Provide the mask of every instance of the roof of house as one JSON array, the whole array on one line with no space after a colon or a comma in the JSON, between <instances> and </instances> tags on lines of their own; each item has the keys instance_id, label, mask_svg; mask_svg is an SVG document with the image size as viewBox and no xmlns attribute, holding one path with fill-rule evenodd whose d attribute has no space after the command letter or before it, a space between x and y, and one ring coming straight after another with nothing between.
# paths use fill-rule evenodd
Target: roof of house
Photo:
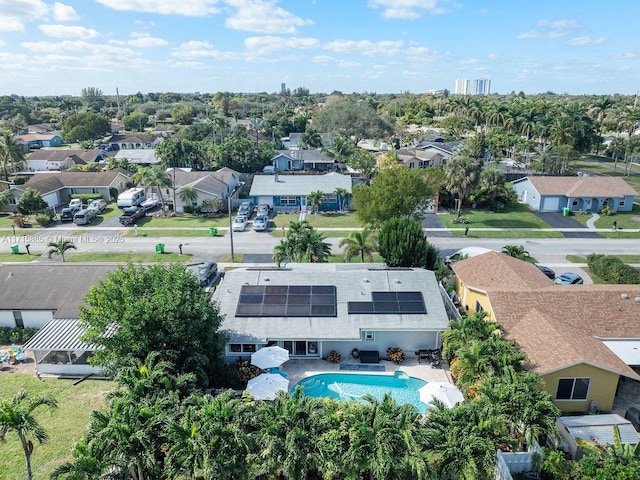
<instances>
[{"instance_id":1,"label":"roof of house","mask_svg":"<svg viewBox=\"0 0 640 480\"><path fill-rule=\"evenodd\" d=\"M120 143L154 143L155 137L149 135L139 134L124 135L118 134L112 136L108 141L109 144Z\"/></svg>"},{"instance_id":2,"label":"roof of house","mask_svg":"<svg viewBox=\"0 0 640 480\"><path fill-rule=\"evenodd\" d=\"M312 149L308 150L275 150L272 159L275 159L281 156L294 160L300 160L309 163L336 163L336 159L329 157L322 149Z\"/></svg>"},{"instance_id":3,"label":"roof of house","mask_svg":"<svg viewBox=\"0 0 640 480\"><path fill-rule=\"evenodd\" d=\"M312 192L320 190L326 194L331 194L338 188L343 188L349 192L353 191L352 190L351 176L334 173L330 173L322 175L285 175L281 174L273 175L256 175L253 180L249 196L265 196L274 195L285 196L308 195Z\"/></svg>"},{"instance_id":4,"label":"roof of house","mask_svg":"<svg viewBox=\"0 0 640 480\"><path fill-rule=\"evenodd\" d=\"M452 155L459 146L465 142L465 140L455 140L457 141L445 142L429 142L431 141L420 142L416 147L425 150L436 149Z\"/></svg>"},{"instance_id":5,"label":"roof of house","mask_svg":"<svg viewBox=\"0 0 640 480\"><path fill-rule=\"evenodd\" d=\"M185 186L192 186L201 190L217 194L226 188L234 176L238 178L240 174L226 166L216 171L195 171L178 168L175 169L175 178L173 168L167 169L168 174L175 179L176 188L179 189Z\"/></svg>"},{"instance_id":6,"label":"roof of house","mask_svg":"<svg viewBox=\"0 0 640 480\"><path fill-rule=\"evenodd\" d=\"M76 351L80 350L91 351L98 349L95 345L89 345L78 338L84 333L86 329L80 326L80 320L76 318L73 319L54 319L50 321L31 338L28 341L23 348L30 351Z\"/></svg>"},{"instance_id":7,"label":"roof of house","mask_svg":"<svg viewBox=\"0 0 640 480\"><path fill-rule=\"evenodd\" d=\"M120 168L117 168L113 170L100 172L88 172L68 171L52 173L50 172L41 172L37 173L21 186L16 187L16 190L24 190L31 188L38 191L43 195L61 188L68 187L109 187L119 175L124 175L128 178L132 173Z\"/></svg>"},{"instance_id":8,"label":"roof of house","mask_svg":"<svg viewBox=\"0 0 640 480\"><path fill-rule=\"evenodd\" d=\"M121 149L116 153L115 158L118 159L126 158L129 162L139 164L157 164L161 162L161 160L156 154L155 149Z\"/></svg>"},{"instance_id":9,"label":"roof of house","mask_svg":"<svg viewBox=\"0 0 640 480\"><path fill-rule=\"evenodd\" d=\"M640 297L640 285L584 285L564 286L556 285L548 279L531 264L493 252L453 263L452 267L461 282L468 287L487 291L495 319L504 327L507 337L517 342L529 356L532 370L541 374L549 373L577 364L584 363L636 379L640 378L625 362L611 351L602 341L606 339L640 339L640 302L633 300Z\"/></svg>"},{"instance_id":10,"label":"roof of house","mask_svg":"<svg viewBox=\"0 0 640 480\"><path fill-rule=\"evenodd\" d=\"M485 291L507 291L520 290L527 291L554 285L554 283L536 267L532 264L498 252L492 251L453 263L451 267L454 272L467 286Z\"/></svg>"},{"instance_id":11,"label":"roof of house","mask_svg":"<svg viewBox=\"0 0 640 480\"><path fill-rule=\"evenodd\" d=\"M92 264L88 265L73 263L39 263L35 264L22 264L0 265L0 310L35 310L54 311L54 318L78 318L78 309L91 286L95 284L98 278L105 278L107 273L115 270L117 266L113 264L107 265Z\"/></svg>"},{"instance_id":12,"label":"roof of house","mask_svg":"<svg viewBox=\"0 0 640 480\"><path fill-rule=\"evenodd\" d=\"M77 157L85 162L92 162L98 156L105 152L99 149L40 149L33 152L28 158L28 160L43 160L56 162L63 161L72 156L76 156Z\"/></svg>"},{"instance_id":13,"label":"roof of house","mask_svg":"<svg viewBox=\"0 0 640 480\"><path fill-rule=\"evenodd\" d=\"M564 176L560 177L544 176L532 176L513 182L523 181L527 179L541 195L561 195L569 197L622 197L630 195L637 195L637 193L623 178L606 176L598 177L574 177Z\"/></svg>"},{"instance_id":14,"label":"roof of house","mask_svg":"<svg viewBox=\"0 0 640 480\"><path fill-rule=\"evenodd\" d=\"M214 299L218 301L225 319L220 329L230 335L232 342L262 343L269 339L281 338L315 340L357 340L361 338L361 330L418 331L439 332L448 329L448 318L434 273L423 269L386 269L377 264L289 264L283 269L270 268L241 268L226 272L223 281L214 294ZM235 317L241 288L246 285L288 286L293 285L323 285L336 287L336 317L311 316L297 317L276 316L262 317ZM372 301L372 292L389 292L393 291L422 292L427 313L413 314L348 314L348 302Z\"/></svg>"},{"instance_id":15,"label":"roof of house","mask_svg":"<svg viewBox=\"0 0 640 480\"><path fill-rule=\"evenodd\" d=\"M29 142L30 141L46 141L51 139L56 136L61 136L57 133L53 132L46 133L29 133L17 136L23 141Z\"/></svg>"},{"instance_id":16,"label":"roof of house","mask_svg":"<svg viewBox=\"0 0 640 480\"><path fill-rule=\"evenodd\" d=\"M606 444L615 444L613 425L617 425L620 433L620 440L622 444L636 444L639 440L638 432L634 428L631 422L616 414L601 414L597 415L564 416L557 418L572 436L593 443L596 438L598 442Z\"/></svg>"}]
</instances>

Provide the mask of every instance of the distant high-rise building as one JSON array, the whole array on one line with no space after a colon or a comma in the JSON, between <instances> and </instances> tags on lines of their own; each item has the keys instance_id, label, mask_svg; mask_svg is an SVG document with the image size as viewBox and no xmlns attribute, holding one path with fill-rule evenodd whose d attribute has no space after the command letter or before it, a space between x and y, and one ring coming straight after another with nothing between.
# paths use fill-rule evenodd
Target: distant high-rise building
<instances>
[{"instance_id":1,"label":"distant high-rise building","mask_svg":"<svg viewBox=\"0 0 640 480\"><path fill-rule=\"evenodd\" d=\"M474 95L490 95L490 86L491 80L487 78L480 79L474 79Z\"/></svg>"},{"instance_id":2,"label":"distant high-rise building","mask_svg":"<svg viewBox=\"0 0 640 480\"><path fill-rule=\"evenodd\" d=\"M281 83L281 93L285 93L286 91L286 83Z\"/></svg>"},{"instance_id":3,"label":"distant high-rise building","mask_svg":"<svg viewBox=\"0 0 640 480\"><path fill-rule=\"evenodd\" d=\"M455 85L455 94L466 95L470 94L469 93L469 87L470 83L469 79L457 79Z\"/></svg>"}]
</instances>

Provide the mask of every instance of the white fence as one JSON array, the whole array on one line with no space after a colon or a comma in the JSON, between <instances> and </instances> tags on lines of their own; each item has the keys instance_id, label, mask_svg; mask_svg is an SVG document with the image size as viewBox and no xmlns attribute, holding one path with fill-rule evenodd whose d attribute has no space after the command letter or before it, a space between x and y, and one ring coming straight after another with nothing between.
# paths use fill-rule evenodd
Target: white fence
<instances>
[{"instance_id":1,"label":"white fence","mask_svg":"<svg viewBox=\"0 0 640 480\"><path fill-rule=\"evenodd\" d=\"M526 452L503 452L499 449L497 452L495 480L512 480L512 473L521 473L532 472L531 479L539 478L535 470L534 459L534 455L541 456L541 448L536 442L535 445Z\"/></svg>"},{"instance_id":2,"label":"white fence","mask_svg":"<svg viewBox=\"0 0 640 480\"><path fill-rule=\"evenodd\" d=\"M450 319L457 320L461 318L460 312L454 303L444 287L440 282L439 284L440 292L444 302L445 308Z\"/></svg>"}]
</instances>

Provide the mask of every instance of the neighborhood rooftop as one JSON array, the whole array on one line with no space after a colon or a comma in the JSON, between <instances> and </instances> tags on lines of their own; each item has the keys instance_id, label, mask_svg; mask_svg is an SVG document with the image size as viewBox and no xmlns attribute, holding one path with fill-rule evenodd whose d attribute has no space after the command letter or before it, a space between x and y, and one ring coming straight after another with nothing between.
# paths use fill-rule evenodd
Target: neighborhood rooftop
<instances>
[{"instance_id":1,"label":"neighborhood rooftop","mask_svg":"<svg viewBox=\"0 0 640 480\"><path fill-rule=\"evenodd\" d=\"M308 175L304 174L292 175L256 175L253 179L253 181L249 195L253 197L262 196L267 196L276 194L282 196L308 195L312 192L319 190L326 194L332 194L339 187L351 192L352 182L350 176L336 173L329 173L322 175Z\"/></svg>"},{"instance_id":2,"label":"neighborhood rooftop","mask_svg":"<svg viewBox=\"0 0 640 480\"><path fill-rule=\"evenodd\" d=\"M598 176L582 176L578 177L564 176L531 176L527 178L541 195L564 195L570 197L599 197L606 195L614 197L638 194L622 177Z\"/></svg>"}]
</instances>

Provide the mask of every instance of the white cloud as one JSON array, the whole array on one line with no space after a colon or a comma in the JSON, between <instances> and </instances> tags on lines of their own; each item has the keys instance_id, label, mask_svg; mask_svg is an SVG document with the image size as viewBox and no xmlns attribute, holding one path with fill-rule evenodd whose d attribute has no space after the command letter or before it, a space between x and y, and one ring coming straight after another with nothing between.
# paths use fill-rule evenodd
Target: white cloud
<instances>
[{"instance_id":1,"label":"white cloud","mask_svg":"<svg viewBox=\"0 0 640 480\"><path fill-rule=\"evenodd\" d=\"M132 32L130 36L135 37L131 40L129 40L125 43L130 46L140 48L144 48L164 46L168 44L168 41L160 38L153 37L149 34L145 32Z\"/></svg>"},{"instance_id":2,"label":"white cloud","mask_svg":"<svg viewBox=\"0 0 640 480\"><path fill-rule=\"evenodd\" d=\"M317 63L325 64L334 62L337 60L333 57L324 55L319 55L312 58L312 62Z\"/></svg>"},{"instance_id":3,"label":"white cloud","mask_svg":"<svg viewBox=\"0 0 640 480\"><path fill-rule=\"evenodd\" d=\"M215 6L219 0L182 0L178 1L174 0L95 0L109 8L124 11L132 11L152 13L166 15L201 16L206 16L221 12Z\"/></svg>"},{"instance_id":4,"label":"white cloud","mask_svg":"<svg viewBox=\"0 0 640 480\"><path fill-rule=\"evenodd\" d=\"M517 38L522 39L556 39L564 37L568 35L573 31L580 28L580 24L574 20L570 19L550 20L543 19L536 23L537 29L517 35Z\"/></svg>"},{"instance_id":5,"label":"white cloud","mask_svg":"<svg viewBox=\"0 0 640 480\"><path fill-rule=\"evenodd\" d=\"M360 67L362 64L358 62L351 62L343 60L341 60L338 64L339 67L344 68L351 68Z\"/></svg>"},{"instance_id":6,"label":"white cloud","mask_svg":"<svg viewBox=\"0 0 640 480\"><path fill-rule=\"evenodd\" d=\"M2 14L0 17L0 31L24 31L25 27L24 23L38 19L47 15L48 11L47 5L42 0L0 0L0 11Z\"/></svg>"},{"instance_id":7,"label":"white cloud","mask_svg":"<svg viewBox=\"0 0 640 480\"><path fill-rule=\"evenodd\" d=\"M351 40L336 40L325 45L324 48L330 50L341 53L359 53L366 56L383 56L396 55L402 52L400 50L403 45L403 41L385 41L373 42L366 40L357 41Z\"/></svg>"},{"instance_id":8,"label":"white cloud","mask_svg":"<svg viewBox=\"0 0 640 480\"><path fill-rule=\"evenodd\" d=\"M298 27L313 24L311 20L305 20L294 15L288 11L277 6L275 0L224 0L231 6L237 10L226 20L225 24L229 29L271 34L276 33L296 33Z\"/></svg>"},{"instance_id":9,"label":"white cloud","mask_svg":"<svg viewBox=\"0 0 640 480\"><path fill-rule=\"evenodd\" d=\"M255 53L264 54L287 49L307 49L317 47L320 43L318 39L314 38L308 38L290 37L290 38L274 36L261 36L259 37L249 37L245 39L245 45L248 51Z\"/></svg>"},{"instance_id":10,"label":"white cloud","mask_svg":"<svg viewBox=\"0 0 640 480\"><path fill-rule=\"evenodd\" d=\"M99 36L99 33L95 30L80 26L56 25L44 24L37 27L47 36L58 38L95 38Z\"/></svg>"},{"instance_id":11,"label":"white cloud","mask_svg":"<svg viewBox=\"0 0 640 480\"><path fill-rule=\"evenodd\" d=\"M382 14L383 18L396 19L414 20L422 17L425 12L433 15L447 13L447 9L438 5L446 2L435 0L368 0L368 7L375 9L382 8Z\"/></svg>"},{"instance_id":12,"label":"white cloud","mask_svg":"<svg viewBox=\"0 0 640 480\"><path fill-rule=\"evenodd\" d=\"M135 57L136 53L132 50L128 48L105 44L97 44L79 40L72 41L67 40L60 42L48 42L44 41L34 42L24 42L19 45L33 52L42 54L43 52L50 53L70 52L85 53L89 55L99 55L115 57L121 57L123 62L130 57Z\"/></svg>"},{"instance_id":13,"label":"white cloud","mask_svg":"<svg viewBox=\"0 0 640 480\"><path fill-rule=\"evenodd\" d=\"M59 2L55 2L53 6L53 12L55 20L63 22L79 20L80 18L75 9L71 6L65 5Z\"/></svg>"},{"instance_id":14,"label":"white cloud","mask_svg":"<svg viewBox=\"0 0 640 480\"><path fill-rule=\"evenodd\" d=\"M490 60L497 60L499 58L498 54L494 53L490 53L486 55L486 58Z\"/></svg>"},{"instance_id":15,"label":"white cloud","mask_svg":"<svg viewBox=\"0 0 640 480\"><path fill-rule=\"evenodd\" d=\"M543 27L557 28L566 29L571 29L576 28L580 26L575 20L569 19L563 19L559 20L541 20L537 22L537 25Z\"/></svg>"},{"instance_id":16,"label":"white cloud","mask_svg":"<svg viewBox=\"0 0 640 480\"><path fill-rule=\"evenodd\" d=\"M600 44L605 41L604 37L592 38L581 36L583 37L576 37L568 41L567 44L571 46L591 46Z\"/></svg>"},{"instance_id":17,"label":"white cloud","mask_svg":"<svg viewBox=\"0 0 640 480\"><path fill-rule=\"evenodd\" d=\"M523 39L532 39L541 38L541 36L540 32L533 30L535 31L531 31L520 34L517 35L516 38Z\"/></svg>"},{"instance_id":18,"label":"white cloud","mask_svg":"<svg viewBox=\"0 0 640 480\"><path fill-rule=\"evenodd\" d=\"M213 45L208 42L196 41L191 41L180 44L178 48L174 49L171 55L174 57L186 59L203 58L211 58L219 60L230 59L238 59L238 54L231 52L223 52L214 49Z\"/></svg>"}]
</instances>

